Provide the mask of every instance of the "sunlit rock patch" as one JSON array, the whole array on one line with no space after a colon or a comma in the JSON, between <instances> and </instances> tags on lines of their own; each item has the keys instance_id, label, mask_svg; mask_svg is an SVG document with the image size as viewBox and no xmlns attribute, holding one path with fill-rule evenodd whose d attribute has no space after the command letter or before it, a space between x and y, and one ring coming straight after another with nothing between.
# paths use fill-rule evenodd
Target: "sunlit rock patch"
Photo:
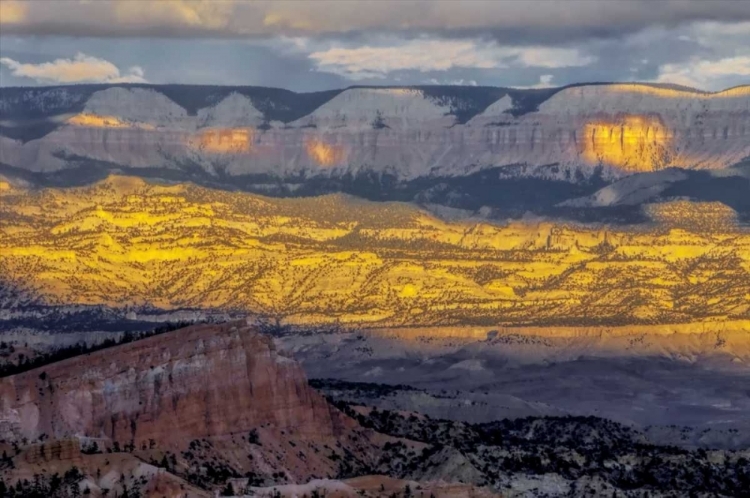
<instances>
[{"instance_id":1,"label":"sunlit rock patch","mask_svg":"<svg viewBox=\"0 0 750 498\"><path fill-rule=\"evenodd\" d=\"M253 128L214 128L201 130L193 137L189 141L189 145L193 148L204 152L220 154L235 154L250 153L253 148L253 143L255 132Z\"/></svg>"},{"instance_id":2,"label":"sunlit rock patch","mask_svg":"<svg viewBox=\"0 0 750 498\"><path fill-rule=\"evenodd\" d=\"M679 228L692 231L711 232L720 232L731 233L736 231L738 226L737 212L720 202L707 202L697 203L686 201L674 201L657 204L651 204L644 207L649 217L658 224L667 227Z\"/></svg>"},{"instance_id":3,"label":"sunlit rock patch","mask_svg":"<svg viewBox=\"0 0 750 498\"><path fill-rule=\"evenodd\" d=\"M627 115L611 120L605 120L590 122L585 125L582 158L590 164L610 164L628 171L651 171L661 169L671 164L674 156L671 146L672 137L664 125L658 118L646 116Z\"/></svg>"},{"instance_id":4,"label":"sunlit rock patch","mask_svg":"<svg viewBox=\"0 0 750 498\"><path fill-rule=\"evenodd\" d=\"M340 146L329 144L323 141L315 139L310 139L305 144L305 149L309 158L318 165L324 167L330 167L341 163L344 157L344 151Z\"/></svg>"},{"instance_id":5,"label":"sunlit rock patch","mask_svg":"<svg viewBox=\"0 0 750 498\"><path fill-rule=\"evenodd\" d=\"M116 116L109 116L86 113L81 113L71 117L66 121L70 125L94 128L135 128L147 130L153 130L156 128L152 125L147 123L133 122L121 119Z\"/></svg>"},{"instance_id":6,"label":"sunlit rock patch","mask_svg":"<svg viewBox=\"0 0 750 498\"><path fill-rule=\"evenodd\" d=\"M381 326L444 326L613 325L678 323L750 319L750 233L732 223L732 214L720 205L671 204L652 208L655 223L638 227L591 226L546 222L517 222L506 224L444 221L408 204L363 202L339 194L312 198L278 199L186 185L163 186L123 177L113 177L94 186L68 189L26 190L14 187L0 196L0 275L47 302L114 306L149 305L167 309L180 308L236 309L277 317L281 322Z\"/></svg>"}]
</instances>

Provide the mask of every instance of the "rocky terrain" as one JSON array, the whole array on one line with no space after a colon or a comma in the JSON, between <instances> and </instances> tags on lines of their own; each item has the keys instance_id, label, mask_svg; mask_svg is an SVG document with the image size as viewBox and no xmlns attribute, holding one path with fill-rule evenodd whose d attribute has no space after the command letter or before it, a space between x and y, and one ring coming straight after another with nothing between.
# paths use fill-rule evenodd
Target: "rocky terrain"
<instances>
[{"instance_id":1,"label":"rocky terrain","mask_svg":"<svg viewBox=\"0 0 750 498\"><path fill-rule=\"evenodd\" d=\"M444 328L465 327L461 335L485 340L489 331L512 327L527 327L522 335L601 336L614 344L626 336L709 333L698 342L746 359L743 343L750 313L750 237L732 209L720 203L675 202L649 205L644 211L651 222L629 227L530 220L496 224L473 218L448 221L408 204L367 202L341 195L296 199L278 199L188 185L165 185L128 177L112 177L92 186L60 189L23 189L5 183L0 196L0 255L3 320L7 327L24 326L24 320L60 307L80 306L70 312L105 306L118 311L121 318L153 315L159 310L196 310L251 313L285 324L295 324L399 329L403 335L421 335L415 327L429 327L432 336L456 335ZM640 339L629 347L640 348Z\"/></svg>"},{"instance_id":2,"label":"rocky terrain","mask_svg":"<svg viewBox=\"0 0 750 498\"><path fill-rule=\"evenodd\" d=\"M267 88L166 85L93 85L0 89L0 440L2 496L197 496L248 494L263 496L651 496L748 496L750 423L750 87L708 93L655 84L585 84L560 88L525 90L483 87L352 88L307 94Z\"/></svg>"},{"instance_id":3,"label":"rocky terrain","mask_svg":"<svg viewBox=\"0 0 750 498\"><path fill-rule=\"evenodd\" d=\"M679 496L688 490L695 495L747 496L750 468L748 451L694 450L652 444L646 435L629 427L593 417L526 418L474 425L329 401L308 386L299 364L276 352L272 339L240 321L217 325L198 325L161 333L54 362L0 380L0 490L9 497L128 496L158 497L259 496L438 496L442 497L547 496L620 493L624 496Z\"/></svg>"},{"instance_id":4,"label":"rocky terrain","mask_svg":"<svg viewBox=\"0 0 750 498\"><path fill-rule=\"evenodd\" d=\"M406 458L403 464L407 469L411 466L426 467L443 460L434 473L449 469L460 474L465 481L487 483L507 497L602 496L747 496L750 483L750 451L691 451L672 446L655 446L644 436L628 427L593 417L583 418L573 417L529 418L474 425L434 419L413 414L384 411L338 403L339 407L354 417L364 426L392 435L429 443L429 449L416 459Z\"/></svg>"},{"instance_id":5,"label":"rocky terrain","mask_svg":"<svg viewBox=\"0 0 750 498\"><path fill-rule=\"evenodd\" d=\"M393 335L333 332L302 336L297 333L284 334L276 340L280 347L294 355L313 379L328 379L320 386L337 399L394 410L417 411L438 418L487 423L498 418L555 415L595 415L646 429L653 426L655 441L706 447L744 448L750 444L750 402L747 391L750 374L746 361L732 361L732 353L726 354L716 350L715 342L700 344L700 339L691 334L674 333L658 338L646 334L619 337L620 344L605 337L549 337L534 335L499 334L495 337L471 339L457 329L453 335L441 337L427 329L411 339ZM381 389L361 389L361 384L387 384ZM728 351L740 351L744 346L728 346Z\"/></svg>"},{"instance_id":6,"label":"rocky terrain","mask_svg":"<svg viewBox=\"0 0 750 498\"><path fill-rule=\"evenodd\" d=\"M0 173L39 185L68 185L96 181L113 170L146 177L159 177L284 196L344 192L372 199L428 202L475 211L484 206L498 210L501 216L522 216L525 210L548 215L560 213L559 203L591 195L613 181L633 173L670 169L721 171L750 157L750 87L744 86L713 93L646 84L585 84L559 88L527 90L486 87L419 87L397 88L359 87L307 94L265 88L168 85L85 85L38 88L3 88L0 94ZM590 210L583 214L568 208L566 216L591 216Z\"/></svg>"},{"instance_id":7,"label":"rocky terrain","mask_svg":"<svg viewBox=\"0 0 750 498\"><path fill-rule=\"evenodd\" d=\"M0 443L4 450L3 479L23 496L24 480L65 474L65 482L39 478L38 486L58 489L68 482L97 496L107 495L106 489L124 497L128 491L158 497L165 487L174 496L207 496L206 491L225 487L230 479L244 477L246 486L306 482L317 477L339 477L381 468L382 445L393 439L363 428L308 387L303 372L295 362L277 353L271 339L252 330L243 321L217 325L198 325L91 352L0 379Z\"/></svg>"}]
</instances>

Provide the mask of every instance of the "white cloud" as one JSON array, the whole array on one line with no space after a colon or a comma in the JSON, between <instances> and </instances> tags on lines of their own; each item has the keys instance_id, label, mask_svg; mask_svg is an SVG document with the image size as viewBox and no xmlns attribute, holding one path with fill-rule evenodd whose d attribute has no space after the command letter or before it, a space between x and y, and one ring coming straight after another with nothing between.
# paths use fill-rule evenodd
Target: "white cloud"
<instances>
[{"instance_id":1,"label":"white cloud","mask_svg":"<svg viewBox=\"0 0 750 498\"><path fill-rule=\"evenodd\" d=\"M663 83L674 83L707 90L719 90L723 88L725 80L729 78L746 77L750 76L750 56L737 56L714 60L694 60L684 63L673 63L661 65L656 81Z\"/></svg>"},{"instance_id":2,"label":"white cloud","mask_svg":"<svg viewBox=\"0 0 750 498\"><path fill-rule=\"evenodd\" d=\"M526 86L517 86L514 88L525 89L529 89L550 88L554 86L552 83L554 78L553 74L544 74L539 77L539 82L535 84Z\"/></svg>"},{"instance_id":3,"label":"white cloud","mask_svg":"<svg viewBox=\"0 0 750 498\"><path fill-rule=\"evenodd\" d=\"M426 83L433 85L441 85L464 86L479 86L476 80L455 79L449 80L439 80L435 78L430 78Z\"/></svg>"},{"instance_id":4,"label":"white cloud","mask_svg":"<svg viewBox=\"0 0 750 498\"><path fill-rule=\"evenodd\" d=\"M589 65L596 60L594 57L584 56L576 49L529 46L500 46L496 42L471 39L422 39L408 40L391 40L389 44L374 46L343 47L339 46L330 47L310 53L308 57L316 63L319 70L335 73L354 80L369 78L384 78L393 71L416 70L421 72L436 71L445 71L456 68L493 69L513 66L555 68Z\"/></svg>"},{"instance_id":5,"label":"white cloud","mask_svg":"<svg viewBox=\"0 0 750 498\"><path fill-rule=\"evenodd\" d=\"M7 57L0 58L0 64L4 65L10 69L13 76L29 78L41 83L142 83L146 82L143 69L138 66L130 67L126 73L122 74L119 68L109 61L81 53L77 53L73 59L60 58L53 61L38 64L22 63Z\"/></svg>"},{"instance_id":6,"label":"white cloud","mask_svg":"<svg viewBox=\"0 0 750 498\"><path fill-rule=\"evenodd\" d=\"M351 79L360 79L372 77L385 77L389 72L402 70L443 71L455 67L488 69L501 66L498 56L478 47L475 42L464 40L411 40L400 45L382 46L378 47L366 46L351 48L336 47L311 53L308 57L317 63L319 69L342 75Z\"/></svg>"},{"instance_id":7,"label":"white cloud","mask_svg":"<svg viewBox=\"0 0 750 498\"><path fill-rule=\"evenodd\" d=\"M713 48L720 48L724 46L733 46L736 48L744 47L747 51L747 42L750 41L750 22L727 23L709 22L700 22L692 25L689 30L689 38L695 41L704 47Z\"/></svg>"},{"instance_id":8,"label":"white cloud","mask_svg":"<svg viewBox=\"0 0 750 498\"><path fill-rule=\"evenodd\" d=\"M521 48L518 59L522 65L530 67L558 68L569 67L579 67L588 65L596 61L595 57L582 55L577 49L538 47Z\"/></svg>"}]
</instances>

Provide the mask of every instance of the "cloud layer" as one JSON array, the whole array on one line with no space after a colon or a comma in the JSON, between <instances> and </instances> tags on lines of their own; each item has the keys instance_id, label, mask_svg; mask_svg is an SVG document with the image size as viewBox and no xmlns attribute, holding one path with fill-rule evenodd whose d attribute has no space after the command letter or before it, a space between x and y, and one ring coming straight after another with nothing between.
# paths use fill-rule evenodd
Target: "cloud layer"
<instances>
[{"instance_id":1,"label":"cloud layer","mask_svg":"<svg viewBox=\"0 0 750 498\"><path fill-rule=\"evenodd\" d=\"M250 0L58 0L52 1L0 0L0 73L2 86L34 83L144 81L144 70L155 83L241 84L285 87L305 91L342 87L353 83L402 85L458 83L503 86L534 87L596 81L647 81L677 83L712 91L749 82L748 63L750 56L750 2L735 0L562 0L475 0L464 2L453 0Z\"/></svg>"},{"instance_id":2,"label":"cloud layer","mask_svg":"<svg viewBox=\"0 0 750 498\"><path fill-rule=\"evenodd\" d=\"M415 39L409 40L393 39L388 43L381 46L334 47L309 53L308 57L316 63L318 69L341 75L353 80L359 80L367 78L384 78L390 73L396 71L413 70L421 72L438 71L445 71L455 68L471 68L482 69L505 68L515 66L553 68L584 66L595 61L595 57L582 55L577 49L527 46L512 47L503 47L494 42L468 39ZM305 48L311 44L306 42L297 45Z\"/></svg>"},{"instance_id":3,"label":"cloud layer","mask_svg":"<svg viewBox=\"0 0 750 498\"><path fill-rule=\"evenodd\" d=\"M145 83L144 70L138 66L134 66L128 69L127 73L122 74L117 66L106 60L79 53L72 59L61 58L50 62L36 64L28 63L22 63L7 57L0 58L0 64L9 68L13 76L23 78L29 78L41 83Z\"/></svg>"},{"instance_id":4,"label":"cloud layer","mask_svg":"<svg viewBox=\"0 0 750 498\"><path fill-rule=\"evenodd\" d=\"M685 63L677 64L666 64L660 67L660 72L656 82L677 84L697 88L704 88L711 87L714 80L719 80L729 77L739 76L746 77L750 83L750 56L736 56L713 61L705 60L691 60Z\"/></svg>"},{"instance_id":5,"label":"cloud layer","mask_svg":"<svg viewBox=\"0 0 750 498\"><path fill-rule=\"evenodd\" d=\"M649 25L671 26L699 20L736 21L750 20L750 3L736 0L693 1L689 0L654 1L650 0L570 0L553 2L545 0L477 0L466 2L447 0L315 0L254 0L164 0L145 2L126 0L56 0L52 2L34 2L18 0L3 0L1 21L6 34L72 35L77 36L143 36L164 37L204 35L213 37L272 36L283 34L347 34L364 30L398 32L428 31L464 33L474 31L488 32L529 33L540 40L544 34L571 38L632 32Z\"/></svg>"}]
</instances>

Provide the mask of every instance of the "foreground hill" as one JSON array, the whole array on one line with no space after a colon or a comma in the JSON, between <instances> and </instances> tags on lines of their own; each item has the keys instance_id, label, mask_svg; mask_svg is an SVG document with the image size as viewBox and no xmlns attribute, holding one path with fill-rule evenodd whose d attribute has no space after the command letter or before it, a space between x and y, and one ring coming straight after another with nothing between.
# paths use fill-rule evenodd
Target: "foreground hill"
<instances>
[{"instance_id":1,"label":"foreground hill","mask_svg":"<svg viewBox=\"0 0 750 498\"><path fill-rule=\"evenodd\" d=\"M695 451L651 444L644 435L626 426L591 417L533 418L473 425L338 403L334 406L308 385L298 363L276 352L271 339L240 321L217 325L197 325L84 354L0 380L0 489L6 497L122 496L203 498L214 495L297 496L433 496L437 497L544 496L621 493L625 496L684 496L685 492L743 497L750 479L750 465L747 451Z\"/></svg>"},{"instance_id":2,"label":"foreground hill","mask_svg":"<svg viewBox=\"0 0 750 498\"><path fill-rule=\"evenodd\" d=\"M62 440L81 437L85 449L93 447L142 451L140 458L146 462L180 454L185 475L191 472L193 482L209 484L227 468L259 474L259 479L280 472L295 481L337 473L339 458L346 454L358 455L357 460L370 460L367 436L355 434L356 424L329 406L321 396L307 386L304 374L297 364L277 354L271 340L254 332L241 322L223 325L191 327L66 360L0 380L0 396L2 400L0 440L12 445L25 444L31 441ZM218 460L213 469L205 467L198 455L205 459ZM322 452L324 446L335 447L332 451Z\"/></svg>"},{"instance_id":3,"label":"foreground hill","mask_svg":"<svg viewBox=\"0 0 750 498\"><path fill-rule=\"evenodd\" d=\"M60 361L0 380L0 443L4 456L0 468L3 490L12 489L12 496L136 496L207 497L214 490L243 489L271 484L305 483L316 478L334 478L391 471L389 444L419 452L425 444L400 440L368 430L326 402L322 396L308 386L302 370L294 361L277 353L270 338L259 334L242 321L218 325L197 325ZM473 489L468 485L441 491L440 485L426 485L441 496Z\"/></svg>"}]
</instances>

